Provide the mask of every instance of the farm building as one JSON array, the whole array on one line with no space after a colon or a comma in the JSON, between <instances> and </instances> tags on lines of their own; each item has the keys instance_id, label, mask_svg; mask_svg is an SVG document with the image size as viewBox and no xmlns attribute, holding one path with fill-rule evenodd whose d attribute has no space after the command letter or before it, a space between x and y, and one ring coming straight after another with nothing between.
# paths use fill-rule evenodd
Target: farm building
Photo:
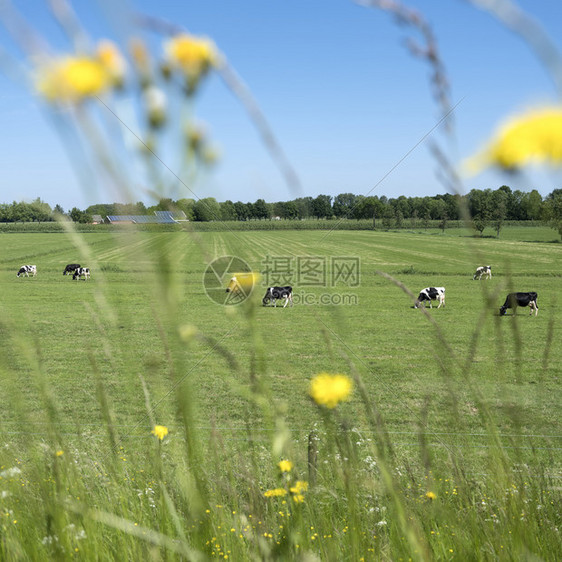
<instances>
[{"instance_id":1,"label":"farm building","mask_svg":"<svg viewBox=\"0 0 562 562\"><path fill-rule=\"evenodd\" d=\"M145 224L149 223L158 224L171 224L188 220L185 213L182 211L155 211L153 215L108 215L106 218L110 224Z\"/></svg>"}]
</instances>

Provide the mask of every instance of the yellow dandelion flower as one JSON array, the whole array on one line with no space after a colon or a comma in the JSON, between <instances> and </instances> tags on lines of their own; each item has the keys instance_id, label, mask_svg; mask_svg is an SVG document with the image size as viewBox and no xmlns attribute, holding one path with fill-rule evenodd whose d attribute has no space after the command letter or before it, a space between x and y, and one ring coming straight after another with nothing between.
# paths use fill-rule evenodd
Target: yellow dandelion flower
<instances>
[{"instance_id":1,"label":"yellow dandelion flower","mask_svg":"<svg viewBox=\"0 0 562 562\"><path fill-rule=\"evenodd\" d=\"M348 376L340 374L335 374L321 373L312 379L309 392L310 395L317 404L331 408L335 408L341 401L348 400L352 390L353 386L352 380Z\"/></svg>"},{"instance_id":2,"label":"yellow dandelion flower","mask_svg":"<svg viewBox=\"0 0 562 562\"><path fill-rule=\"evenodd\" d=\"M288 493L287 492L284 488L277 488L275 489L267 490L264 494L265 497L279 497L284 496Z\"/></svg>"},{"instance_id":3,"label":"yellow dandelion flower","mask_svg":"<svg viewBox=\"0 0 562 562\"><path fill-rule=\"evenodd\" d=\"M186 91L187 95L191 95L196 91L200 81L209 71L213 66L217 66L219 58L218 54L213 42L206 38L199 38L185 34L181 34L169 40L165 45L166 59L162 66L162 70L164 77L168 78L172 71L177 70L185 76L186 80Z\"/></svg>"},{"instance_id":4,"label":"yellow dandelion flower","mask_svg":"<svg viewBox=\"0 0 562 562\"><path fill-rule=\"evenodd\" d=\"M536 163L540 164L545 163L554 166L562 166L562 107L552 107L531 111L511 119L501 127L487 148L467 161L464 166L468 173L477 173L490 166L496 166L508 170L514 170L529 164Z\"/></svg>"},{"instance_id":5,"label":"yellow dandelion flower","mask_svg":"<svg viewBox=\"0 0 562 562\"><path fill-rule=\"evenodd\" d=\"M260 274L255 272L241 272L239 273L234 273L229 282L227 288L227 292L237 293L241 293L246 296L250 294L254 286L260 281Z\"/></svg>"},{"instance_id":6,"label":"yellow dandelion flower","mask_svg":"<svg viewBox=\"0 0 562 562\"><path fill-rule=\"evenodd\" d=\"M76 103L88 97L92 97L102 93L108 89L110 82L110 76L106 68L99 60L83 56L77 57L64 57L54 61L40 69L36 85L38 92L51 102L69 102Z\"/></svg>"},{"instance_id":7,"label":"yellow dandelion flower","mask_svg":"<svg viewBox=\"0 0 562 562\"><path fill-rule=\"evenodd\" d=\"M190 77L199 77L217 62L217 54L215 46L213 42L206 38L200 38L186 34L181 34L172 38L165 44L165 48L168 60L173 66L178 68Z\"/></svg>"},{"instance_id":8,"label":"yellow dandelion flower","mask_svg":"<svg viewBox=\"0 0 562 562\"><path fill-rule=\"evenodd\" d=\"M304 496L301 494L296 494L292 496L295 503L303 503L304 501Z\"/></svg>"},{"instance_id":9,"label":"yellow dandelion flower","mask_svg":"<svg viewBox=\"0 0 562 562\"><path fill-rule=\"evenodd\" d=\"M281 472L289 472L291 471L293 467L293 463L291 461L287 460L281 460L278 464L278 466Z\"/></svg>"},{"instance_id":10,"label":"yellow dandelion flower","mask_svg":"<svg viewBox=\"0 0 562 562\"><path fill-rule=\"evenodd\" d=\"M57 458L58 457L61 457L64 453L64 451L62 450L57 450L55 454Z\"/></svg>"},{"instance_id":11,"label":"yellow dandelion flower","mask_svg":"<svg viewBox=\"0 0 562 562\"><path fill-rule=\"evenodd\" d=\"M290 492L297 495L307 491L308 489L308 482L304 481L296 481L294 486L293 486L289 488Z\"/></svg>"},{"instance_id":12,"label":"yellow dandelion flower","mask_svg":"<svg viewBox=\"0 0 562 562\"><path fill-rule=\"evenodd\" d=\"M428 491L424 496L430 500L434 500L437 496L434 492L430 491Z\"/></svg>"},{"instance_id":13,"label":"yellow dandelion flower","mask_svg":"<svg viewBox=\"0 0 562 562\"><path fill-rule=\"evenodd\" d=\"M119 50L115 44L108 40L103 40L98 45L96 54L98 59L107 70L115 86L120 86L122 85L125 73L125 61Z\"/></svg>"},{"instance_id":14,"label":"yellow dandelion flower","mask_svg":"<svg viewBox=\"0 0 562 562\"><path fill-rule=\"evenodd\" d=\"M163 440L164 438L168 433L168 428L164 426L160 425L155 425L153 430L150 432L154 435L160 440Z\"/></svg>"}]
</instances>

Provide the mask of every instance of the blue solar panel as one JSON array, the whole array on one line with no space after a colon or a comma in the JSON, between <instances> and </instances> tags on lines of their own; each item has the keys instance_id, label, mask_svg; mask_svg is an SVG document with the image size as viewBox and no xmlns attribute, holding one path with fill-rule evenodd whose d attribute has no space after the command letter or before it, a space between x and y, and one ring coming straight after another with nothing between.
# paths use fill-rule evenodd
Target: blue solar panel
<instances>
[{"instance_id":1,"label":"blue solar panel","mask_svg":"<svg viewBox=\"0 0 562 562\"><path fill-rule=\"evenodd\" d=\"M157 223L160 224L172 224L176 222L172 217L170 212L166 211L161 212L155 212L155 215L108 215L107 218L113 223L123 222L141 224ZM164 213L161 215L157 213Z\"/></svg>"}]
</instances>

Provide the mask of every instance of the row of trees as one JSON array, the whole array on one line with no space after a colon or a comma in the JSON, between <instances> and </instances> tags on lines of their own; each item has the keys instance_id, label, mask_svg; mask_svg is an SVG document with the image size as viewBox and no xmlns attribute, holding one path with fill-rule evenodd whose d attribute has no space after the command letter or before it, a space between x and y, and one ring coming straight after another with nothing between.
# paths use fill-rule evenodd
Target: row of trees
<instances>
[{"instance_id":1,"label":"row of trees","mask_svg":"<svg viewBox=\"0 0 562 562\"><path fill-rule=\"evenodd\" d=\"M555 190L544 199L537 190L523 192L504 185L497 189L473 190L465 196L447 194L422 197L408 197L388 198L384 196L366 196L343 193L336 196L322 195L272 203L259 199L252 203L226 201L220 202L211 197L198 200L188 199L173 200L164 198L155 206L147 208L141 203L130 205L97 205L87 208L87 213L105 216L111 214L143 214L158 210L183 210L190 221L232 220L237 221L279 219L290 220L311 219L372 219L375 225L385 228L402 227L405 219L422 224L438 220L443 230L449 221L470 217L476 229L481 233L487 227L494 227L498 236L505 220L542 220L550 224L562 234L562 190Z\"/></svg>"},{"instance_id":2,"label":"row of trees","mask_svg":"<svg viewBox=\"0 0 562 562\"><path fill-rule=\"evenodd\" d=\"M384 196L366 196L343 193L336 196L322 195L272 203L259 199L253 203L225 201L221 203L211 197L198 200L188 199L161 199L156 205L147 207L143 202L128 204L117 203L92 205L83 211L75 207L67 213L58 205L53 209L39 198L30 203L0 204L0 222L51 221L63 216L76 222L91 223L93 215L146 215L158 210L182 210L190 221L233 220L237 221L278 219L293 220L314 218L321 219L373 219L375 226L386 228L401 227L405 218L422 223L438 220L444 230L448 221L470 217L476 229L481 232L488 226L494 227L498 235L505 220L544 220L562 233L562 195L562 190L556 189L544 199L537 190L523 192L504 185L494 191L490 189L480 190L474 189L464 196L447 194L422 197L408 197L388 198Z\"/></svg>"}]
</instances>

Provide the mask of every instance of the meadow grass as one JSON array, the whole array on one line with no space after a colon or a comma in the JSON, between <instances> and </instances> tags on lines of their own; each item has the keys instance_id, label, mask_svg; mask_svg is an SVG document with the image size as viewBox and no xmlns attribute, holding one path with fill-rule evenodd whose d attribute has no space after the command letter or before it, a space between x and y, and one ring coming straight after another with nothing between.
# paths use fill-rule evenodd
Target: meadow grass
<instances>
[{"instance_id":1,"label":"meadow grass","mask_svg":"<svg viewBox=\"0 0 562 562\"><path fill-rule=\"evenodd\" d=\"M556 559L560 550L560 341L555 313L561 278L561 245L552 243L541 228L504 230L501 239L435 232L323 231L180 232L12 233L1 237L0 278L2 293L0 356L2 424L1 475L2 556L6 559L206 559L439 560ZM261 307L262 285L240 306L219 306L204 293L203 278L208 262L225 255L236 255L263 274L261 284L267 285L266 256L286 257L296 268L299 258L326 258L326 283L313 287L293 282L297 304L291 308ZM317 406L308 394L311 378L323 371L346 374L355 382L352 397L332 410ZM507 291L538 291L539 315L497 316ZM356 257L361 265L358 286L332 282L331 258ZM446 287L446 307L416 310L409 294L431 285ZM61 274L66 263L91 266L92 281L75 281ZM492 263L493 279L479 282L471 280L476 267ZM26 262L38 265L37 278L16 279L17 269ZM150 432L159 423L171 431L161 441ZM276 463L289 458L294 468L282 474ZM264 497L266 490L284 490L284 495ZM302 480L308 489L294 493Z\"/></svg>"}]
</instances>

